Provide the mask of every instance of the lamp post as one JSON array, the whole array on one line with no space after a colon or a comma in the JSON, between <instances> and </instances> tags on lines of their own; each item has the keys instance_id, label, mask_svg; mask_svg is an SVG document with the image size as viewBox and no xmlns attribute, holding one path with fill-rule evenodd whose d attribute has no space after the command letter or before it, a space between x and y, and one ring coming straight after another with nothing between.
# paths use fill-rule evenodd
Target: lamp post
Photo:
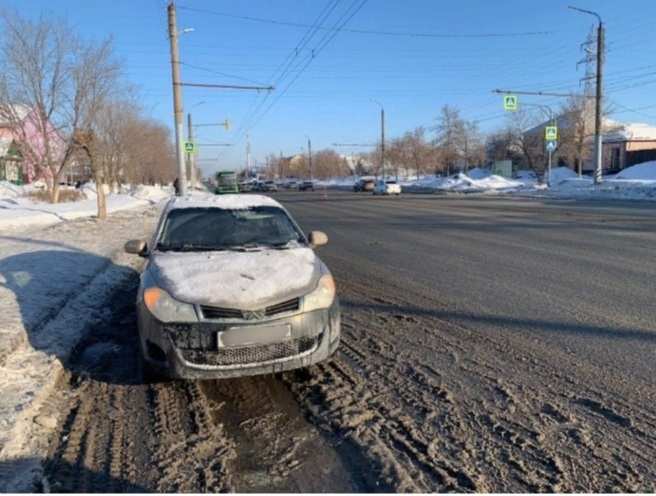
<instances>
[{"instance_id":1,"label":"lamp post","mask_svg":"<svg viewBox=\"0 0 656 496\"><path fill-rule=\"evenodd\" d=\"M381 111L380 115L381 131L381 168L383 182L385 179L385 113L383 104L376 100L371 100L380 106Z\"/></svg>"},{"instance_id":2,"label":"lamp post","mask_svg":"<svg viewBox=\"0 0 656 496\"><path fill-rule=\"evenodd\" d=\"M602 155L603 151L602 120L603 66L604 38L604 27L601 16L596 12L572 6L569 6L570 9L586 14L594 16L598 20L597 33L596 73L595 118L595 163L594 184L599 185L602 181Z\"/></svg>"}]
</instances>

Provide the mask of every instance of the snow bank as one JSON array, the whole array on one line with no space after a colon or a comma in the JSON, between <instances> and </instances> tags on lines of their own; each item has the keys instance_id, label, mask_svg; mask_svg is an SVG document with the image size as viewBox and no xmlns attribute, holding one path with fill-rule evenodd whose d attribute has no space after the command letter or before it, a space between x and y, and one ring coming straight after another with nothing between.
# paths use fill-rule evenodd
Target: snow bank
<instances>
[{"instance_id":1,"label":"snow bank","mask_svg":"<svg viewBox=\"0 0 656 496\"><path fill-rule=\"evenodd\" d=\"M24 187L22 186L18 186L12 183L5 181L0 181L0 199L16 198L25 194Z\"/></svg>"},{"instance_id":2,"label":"snow bank","mask_svg":"<svg viewBox=\"0 0 656 496\"><path fill-rule=\"evenodd\" d=\"M36 201L24 195L32 188L28 186L17 186L2 182L0 188L0 231L21 229L55 224L59 222L85 217L91 217L97 215L97 202L95 185L89 184L83 186L82 190L87 199L79 201L54 204ZM107 195L107 207L109 213L156 203L170 196L170 192L168 188L149 186L137 186L132 193L111 194Z\"/></svg>"},{"instance_id":3,"label":"snow bank","mask_svg":"<svg viewBox=\"0 0 656 496\"><path fill-rule=\"evenodd\" d=\"M637 180L646 181L656 181L656 161L649 161L651 162L646 162L629 167L623 170L615 176L615 179Z\"/></svg>"},{"instance_id":4,"label":"snow bank","mask_svg":"<svg viewBox=\"0 0 656 496\"><path fill-rule=\"evenodd\" d=\"M268 300L279 295L290 298L306 291L318 274L317 258L312 249L303 247L284 250L265 250L254 252L243 252L172 253L157 254L152 261L158 283L180 301L251 310L260 310Z\"/></svg>"},{"instance_id":5,"label":"snow bank","mask_svg":"<svg viewBox=\"0 0 656 496\"><path fill-rule=\"evenodd\" d=\"M491 175L491 171L487 169L483 169L478 167L472 169L467 172L467 176L475 180L483 179L488 177Z\"/></svg>"},{"instance_id":6,"label":"snow bank","mask_svg":"<svg viewBox=\"0 0 656 496\"><path fill-rule=\"evenodd\" d=\"M551 172L550 179L552 186L557 185L565 181L573 179L578 179L578 174L571 169L567 167L555 167L557 168L552 168Z\"/></svg>"},{"instance_id":7,"label":"snow bank","mask_svg":"<svg viewBox=\"0 0 656 496\"><path fill-rule=\"evenodd\" d=\"M141 212L128 211L112 216L105 223L83 222L60 224L52 229L38 230L18 236L5 236L0 244L0 344L0 466L11 460L43 460L47 454L47 441L53 428L37 420L42 418L57 421L59 415L51 398L55 384L73 349L86 332L92 332L111 317L110 296L118 291L131 291L136 283L141 259L123 253L122 246L127 239L148 237L157 219L155 212L146 216ZM12 473L0 471L0 491L18 490L8 485L27 475L25 491L30 491L32 474L30 466L18 468L11 463Z\"/></svg>"}]
</instances>

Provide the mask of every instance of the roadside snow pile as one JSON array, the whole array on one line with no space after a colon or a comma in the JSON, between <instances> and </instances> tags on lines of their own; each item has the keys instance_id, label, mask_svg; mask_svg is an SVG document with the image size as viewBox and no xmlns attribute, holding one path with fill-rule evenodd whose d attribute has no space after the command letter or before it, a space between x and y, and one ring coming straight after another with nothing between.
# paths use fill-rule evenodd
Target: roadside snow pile
<instances>
[{"instance_id":1,"label":"roadside snow pile","mask_svg":"<svg viewBox=\"0 0 656 496\"><path fill-rule=\"evenodd\" d=\"M578 175L571 169L567 167L556 167L551 170L551 174L550 179L552 185L557 185L566 181L574 179L575 180L579 179Z\"/></svg>"},{"instance_id":2,"label":"roadside snow pile","mask_svg":"<svg viewBox=\"0 0 656 496\"><path fill-rule=\"evenodd\" d=\"M552 186L547 193L551 196L577 198L584 198L642 200L649 200L656 199L656 160L632 166L615 175L604 176L601 185L595 185L591 177L587 176L579 178L571 169L559 168L553 171L565 169L555 177L552 172Z\"/></svg>"},{"instance_id":3,"label":"roadside snow pile","mask_svg":"<svg viewBox=\"0 0 656 496\"><path fill-rule=\"evenodd\" d=\"M0 181L0 199L15 198L24 195L24 186L18 186L12 183L5 181Z\"/></svg>"},{"instance_id":4,"label":"roadside snow pile","mask_svg":"<svg viewBox=\"0 0 656 496\"><path fill-rule=\"evenodd\" d=\"M54 204L39 202L24 195L32 188L28 186L18 186L8 183L2 182L0 186L0 231L28 228L36 226L45 226L64 221L85 217L91 217L97 215L97 202L95 185L91 183L83 186L82 191L87 199L79 201ZM137 186L129 193L107 194L107 209L109 213L118 211L157 203L171 195L170 188L153 186Z\"/></svg>"},{"instance_id":5,"label":"roadside snow pile","mask_svg":"<svg viewBox=\"0 0 656 496\"><path fill-rule=\"evenodd\" d=\"M329 179L323 180L319 180L315 181L315 185L321 187L333 188L338 189L351 189L354 185L358 178L351 176L344 177L337 177Z\"/></svg>"},{"instance_id":6,"label":"roadside snow pile","mask_svg":"<svg viewBox=\"0 0 656 496\"><path fill-rule=\"evenodd\" d=\"M622 180L652 181L656 182L656 161L649 161L651 162L646 162L632 166L623 170L615 176L615 179Z\"/></svg>"},{"instance_id":7,"label":"roadside snow pile","mask_svg":"<svg viewBox=\"0 0 656 496\"><path fill-rule=\"evenodd\" d=\"M468 171L467 176L472 179L477 180L483 179L488 177L491 176L491 171L487 169L484 169L477 167Z\"/></svg>"},{"instance_id":8,"label":"roadside snow pile","mask_svg":"<svg viewBox=\"0 0 656 496\"><path fill-rule=\"evenodd\" d=\"M443 177L425 176L415 181L402 182L403 189L408 191L425 192L435 191L446 192L474 193L499 192L510 192L525 187L523 182L507 179L497 175L492 175L482 169L472 169L473 174L481 178L479 179L473 178L469 175L462 173L449 177Z\"/></svg>"}]
</instances>

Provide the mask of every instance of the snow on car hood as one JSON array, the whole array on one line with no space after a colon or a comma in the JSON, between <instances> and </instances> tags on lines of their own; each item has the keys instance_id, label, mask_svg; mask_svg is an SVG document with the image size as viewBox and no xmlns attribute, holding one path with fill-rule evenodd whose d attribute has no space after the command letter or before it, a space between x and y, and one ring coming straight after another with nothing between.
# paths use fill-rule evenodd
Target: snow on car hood
<instances>
[{"instance_id":1,"label":"snow on car hood","mask_svg":"<svg viewBox=\"0 0 656 496\"><path fill-rule=\"evenodd\" d=\"M154 254L148 268L158 285L179 301L211 305L220 307L253 310L307 293L316 286L321 270L321 262L311 248L302 247L293 249L277 250L267 249L260 251L240 252L158 253Z\"/></svg>"}]
</instances>

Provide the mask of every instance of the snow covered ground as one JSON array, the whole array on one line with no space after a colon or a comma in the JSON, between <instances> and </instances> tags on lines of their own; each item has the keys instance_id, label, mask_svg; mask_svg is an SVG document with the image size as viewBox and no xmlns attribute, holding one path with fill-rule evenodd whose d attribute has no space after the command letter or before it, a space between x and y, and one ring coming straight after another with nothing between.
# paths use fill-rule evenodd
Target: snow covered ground
<instances>
[{"instance_id":1,"label":"snow covered ground","mask_svg":"<svg viewBox=\"0 0 656 496\"><path fill-rule=\"evenodd\" d=\"M97 212L96 195L94 186L85 186L82 190L87 199L81 201L52 204L45 202L38 202L26 195L34 189L29 186L18 186L5 182L0 182L0 231L19 230L36 226L48 226L62 221L94 216ZM119 193L110 193L107 198L107 205L109 213L137 207L141 207L156 203L171 195L171 191L169 187L146 186L141 185L133 187L125 188Z\"/></svg>"},{"instance_id":2,"label":"snow covered ground","mask_svg":"<svg viewBox=\"0 0 656 496\"><path fill-rule=\"evenodd\" d=\"M449 193L509 194L532 195L557 198L608 199L622 199L651 200L656 199L656 162L648 162L630 167L616 175L604 177L603 185L595 186L589 176L580 177L572 170L566 167L555 167L551 173L551 188L539 182L536 174L529 170L519 170L513 180L491 174L489 170L477 168L450 177L439 177L428 175L411 178L398 178L404 192L413 193ZM343 177L317 182L319 186L338 189L352 189L357 177Z\"/></svg>"},{"instance_id":3,"label":"snow covered ground","mask_svg":"<svg viewBox=\"0 0 656 496\"><path fill-rule=\"evenodd\" d=\"M108 296L127 283L134 282L141 259L123 253L122 248L126 239L146 237L152 231L156 218L158 207L135 196L144 193L136 191L131 195L119 195L118 204L127 205L120 198L134 198L133 206L142 206L110 215L104 222L91 217L61 223L45 228L26 223L33 228L24 231L0 232L0 311L3 316L0 325L0 420L0 463L15 459L32 459L34 454L45 447L48 430L57 419L57 412L50 409L43 401L52 389L76 343L89 328L106 318L111 309L106 306ZM82 209L70 208L76 204L68 204L69 211L81 216Z\"/></svg>"}]
</instances>

